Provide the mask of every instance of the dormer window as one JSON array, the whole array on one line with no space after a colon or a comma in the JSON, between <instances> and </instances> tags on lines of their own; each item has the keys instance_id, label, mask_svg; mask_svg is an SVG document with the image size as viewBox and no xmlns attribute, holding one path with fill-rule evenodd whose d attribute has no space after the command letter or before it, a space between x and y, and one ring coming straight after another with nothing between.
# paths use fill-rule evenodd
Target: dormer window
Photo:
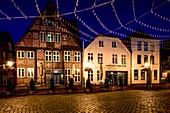
<instances>
[{"instance_id":1,"label":"dormer window","mask_svg":"<svg viewBox=\"0 0 170 113\"><path fill-rule=\"evenodd\" d=\"M104 45L103 41L99 41L99 47L104 47Z\"/></svg>"}]
</instances>

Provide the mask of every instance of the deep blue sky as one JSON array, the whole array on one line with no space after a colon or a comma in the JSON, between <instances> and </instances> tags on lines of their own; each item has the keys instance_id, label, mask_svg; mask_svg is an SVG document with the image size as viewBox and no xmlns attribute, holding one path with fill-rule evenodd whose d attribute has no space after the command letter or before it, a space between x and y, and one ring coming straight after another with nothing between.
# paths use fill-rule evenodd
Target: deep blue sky
<instances>
[{"instance_id":1,"label":"deep blue sky","mask_svg":"<svg viewBox=\"0 0 170 113\"><path fill-rule=\"evenodd\" d=\"M83 0L79 0L78 5L76 8L77 11L81 10L81 12L76 12L77 16L74 15L74 11L76 3L76 0L56 0L52 0L56 6L56 1L58 1L59 7L59 11L62 17L65 18L77 19L79 29L89 35L89 37L80 33L82 39L86 39L87 42L96 37L96 35L93 31L88 29L89 27L97 33L102 34L107 34L117 36L121 38L125 37L126 35L135 32L132 30L136 30L140 29L149 34L152 34L155 38L160 39L165 39L161 36L166 36L166 38L169 38L170 32L169 33L170 25L170 2L165 0L154 0L154 6L153 4L153 0ZM33 20L35 18L29 18L25 19L21 13L23 13L27 16L37 16L38 14L35 1L37 1L40 10L42 10L46 4L48 0L0 0L0 31L7 31L11 32L14 42L17 42L21 37ZM92 7L95 1L97 6L88 10L84 10L84 9ZM136 17L138 21L137 23L134 19L134 11ZM150 12L152 7L153 5L153 14ZM114 6L110 3L114 1ZM7 16L12 19L11 20L7 19ZM114 10L114 8L117 14L117 18ZM81 22L77 17L81 18ZM132 3L134 1L134 8ZM82 21L86 23L83 25ZM19 9L22 11L20 13ZM17 5L15 8L15 4ZM19 8L17 11L17 7ZM128 24L128 22L132 22ZM107 31L111 31L110 33ZM122 28L121 26L122 23Z\"/></svg>"}]
</instances>

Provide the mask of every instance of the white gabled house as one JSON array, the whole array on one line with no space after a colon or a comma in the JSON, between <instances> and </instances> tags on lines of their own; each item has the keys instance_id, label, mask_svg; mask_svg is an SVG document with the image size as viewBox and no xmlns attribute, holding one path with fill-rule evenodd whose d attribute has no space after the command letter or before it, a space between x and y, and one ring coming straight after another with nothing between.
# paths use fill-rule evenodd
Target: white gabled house
<instances>
[{"instance_id":1,"label":"white gabled house","mask_svg":"<svg viewBox=\"0 0 170 113\"><path fill-rule=\"evenodd\" d=\"M146 84L148 79L149 84L158 84L160 81L160 40L156 39L155 39L144 32L140 30L133 34L129 35L124 41L131 52L132 60L131 66L132 72L132 84ZM145 69L149 69L150 71L150 72L147 77L147 73ZM147 68L145 65L147 62L149 65Z\"/></svg>"},{"instance_id":2,"label":"white gabled house","mask_svg":"<svg viewBox=\"0 0 170 113\"><path fill-rule=\"evenodd\" d=\"M108 77L109 81L109 83L116 86L120 84L120 80L122 77L124 85L130 85L131 79L131 55L130 51L127 48L118 37L109 36L105 35L99 35L84 49L83 56L83 75L85 79L85 81L89 78L92 84L100 84L100 82L103 82L104 83L106 77ZM92 70L88 72L86 71L85 70L87 62L90 62L92 65Z\"/></svg>"}]
</instances>

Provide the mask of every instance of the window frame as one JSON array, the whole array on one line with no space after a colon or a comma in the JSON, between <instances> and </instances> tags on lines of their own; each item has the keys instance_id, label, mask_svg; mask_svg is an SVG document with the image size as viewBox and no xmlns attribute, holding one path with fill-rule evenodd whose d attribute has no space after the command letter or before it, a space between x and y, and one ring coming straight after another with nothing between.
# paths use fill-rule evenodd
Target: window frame
<instances>
[{"instance_id":1,"label":"window frame","mask_svg":"<svg viewBox=\"0 0 170 113\"><path fill-rule=\"evenodd\" d=\"M25 58L25 51L17 51L17 58Z\"/></svg>"},{"instance_id":2,"label":"window frame","mask_svg":"<svg viewBox=\"0 0 170 113\"><path fill-rule=\"evenodd\" d=\"M148 42L144 42L144 51L148 51Z\"/></svg>"},{"instance_id":3,"label":"window frame","mask_svg":"<svg viewBox=\"0 0 170 113\"><path fill-rule=\"evenodd\" d=\"M40 40L41 42L45 42L46 40L46 32L40 32Z\"/></svg>"},{"instance_id":4,"label":"window frame","mask_svg":"<svg viewBox=\"0 0 170 113\"><path fill-rule=\"evenodd\" d=\"M17 68L17 77L20 78L24 78L25 76L25 68ZM21 70L21 71L20 72L20 70ZM19 76L20 75L22 76Z\"/></svg>"},{"instance_id":5,"label":"window frame","mask_svg":"<svg viewBox=\"0 0 170 113\"><path fill-rule=\"evenodd\" d=\"M53 51L53 61L56 62L60 62L60 52L58 51Z\"/></svg>"},{"instance_id":6,"label":"window frame","mask_svg":"<svg viewBox=\"0 0 170 113\"><path fill-rule=\"evenodd\" d=\"M47 35L47 41L50 42L54 42L54 33L52 32L48 32Z\"/></svg>"},{"instance_id":7,"label":"window frame","mask_svg":"<svg viewBox=\"0 0 170 113\"><path fill-rule=\"evenodd\" d=\"M134 69L134 80L138 80L139 76L139 74L138 69ZM136 74L135 72L136 70Z\"/></svg>"},{"instance_id":8,"label":"window frame","mask_svg":"<svg viewBox=\"0 0 170 113\"><path fill-rule=\"evenodd\" d=\"M45 61L48 62L52 62L52 53L53 55L52 51L46 50L45 53ZM50 54L51 51L51 56ZM51 57L51 61L50 59ZM47 53L48 53L48 54L47 55Z\"/></svg>"},{"instance_id":9,"label":"window frame","mask_svg":"<svg viewBox=\"0 0 170 113\"><path fill-rule=\"evenodd\" d=\"M103 53L98 53L98 64L104 63L103 62Z\"/></svg>"},{"instance_id":10,"label":"window frame","mask_svg":"<svg viewBox=\"0 0 170 113\"><path fill-rule=\"evenodd\" d=\"M141 55L137 55L137 64L141 64Z\"/></svg>"},{"instance_id":11,"label":"window frame","mask_svg":"<svg viewBox=\"0 0 170 113\"><path fill-rule=\"evenodd\" d=\"M61 41L61 33L55 33L55 39L57 40L54 40L58 43L62 42Z\"/></svg>"},{"instance_id":12,"label":"window frame","mask_svg":"<svg viewBox=\"0 0 170 113\"><path fill-rule=\"evenodd\" d=\"M118 64L117 58L118 60L117 56L119 55L115 54L112 54L112 63L114 64Z\"/></svg>"},{"instance_id":13,"label":"window frame","mask_svg":"<svg viewBox=\"0 0 170 113\"><path fill-rule=\"evenodd\" d=\"M99 41L99 47L104 47L104 41L100 40Z\"/></svg>"},{"instance_id":14,"label":"window frame","mask_svg":"<svg viewBox=\"0 0 170 113\"><path fill-rule=\"evenodd\" d=\"M87 55L89 63L91 61L93 61L93 53L88 53Z\"/></svg>"},{"instance_id":15,"label":"window frame","mask_svg":"<svg viewBox=\"0 0 170 113\"><path fill-rule=\"evenodd\" d=\"M70 62L71 60L71 51L64 51L64 61L66 62ZM67 54L66 55L66 53L67 53ZM68 55L68 53L69 53L69 54Z\"/></svg>"},{"instance_id":16,"label":"window frame","mask_svg":"<svg viewBox=\"0 0 170 113\"><path fill-rule=\"evenodd\" d=\"M71 74L71 69L69 68L65 68L65 73L64 71L65 75L65 81L68 82L69 82L69 81Z\"/></svg>"},{"instance_id":17,"label":"window frame","mask_svg":"<svg viewBox=\"0 0 170 113\"><path fill-rule=\"evenodd\" d=\"M80 62L81 60L81 52L79 51L74 51L74 62Z\"/></svg>"},{"instance_id":18,"label":"window frame","mask_svg":"<svg viewBox=\"0 0 170 113\"><path fill-rule=\"evenodd\" d=\"M27 51L27 58L34 58L34 51ZM30 53L30 57L28 56ZM33 56L32 57L32 55L33 55Z\"/></svg>"},{"instance_id":19,"label":"window frame","mask_svg":"<svg viewBox=\"0 0 170 113\"><path fill-rule=\"evenodd\" d=\"M27 68L27 77L29 78L33 78L34 76L34 68ZM29 76L28 77L30 70L33 75L31 76Z\"/></svg>"}]
</instances>

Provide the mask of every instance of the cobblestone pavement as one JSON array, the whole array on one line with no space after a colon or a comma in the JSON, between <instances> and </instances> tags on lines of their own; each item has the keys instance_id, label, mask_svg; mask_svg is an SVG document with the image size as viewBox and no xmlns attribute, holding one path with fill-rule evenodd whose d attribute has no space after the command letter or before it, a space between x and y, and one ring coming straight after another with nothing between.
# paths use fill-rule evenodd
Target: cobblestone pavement
<instances>
[{"instance_id":1,"label":"cobblestone pavement","mask_svg":"<svg viewBox=\"0 0 170 113\"><path fill-rule=\"evenodd\" d=\"M45 95L32 95L24 96L10 97L0 98L0 113L50 113L65 112L63 113L72 112L77 112L104 113L106 112L123 113L170 113L170 90L155 91L137 90L127 90L123 91L119 91L107 92L95 93L73 94L67 94Z\"/></svg>"}]
</instances>

